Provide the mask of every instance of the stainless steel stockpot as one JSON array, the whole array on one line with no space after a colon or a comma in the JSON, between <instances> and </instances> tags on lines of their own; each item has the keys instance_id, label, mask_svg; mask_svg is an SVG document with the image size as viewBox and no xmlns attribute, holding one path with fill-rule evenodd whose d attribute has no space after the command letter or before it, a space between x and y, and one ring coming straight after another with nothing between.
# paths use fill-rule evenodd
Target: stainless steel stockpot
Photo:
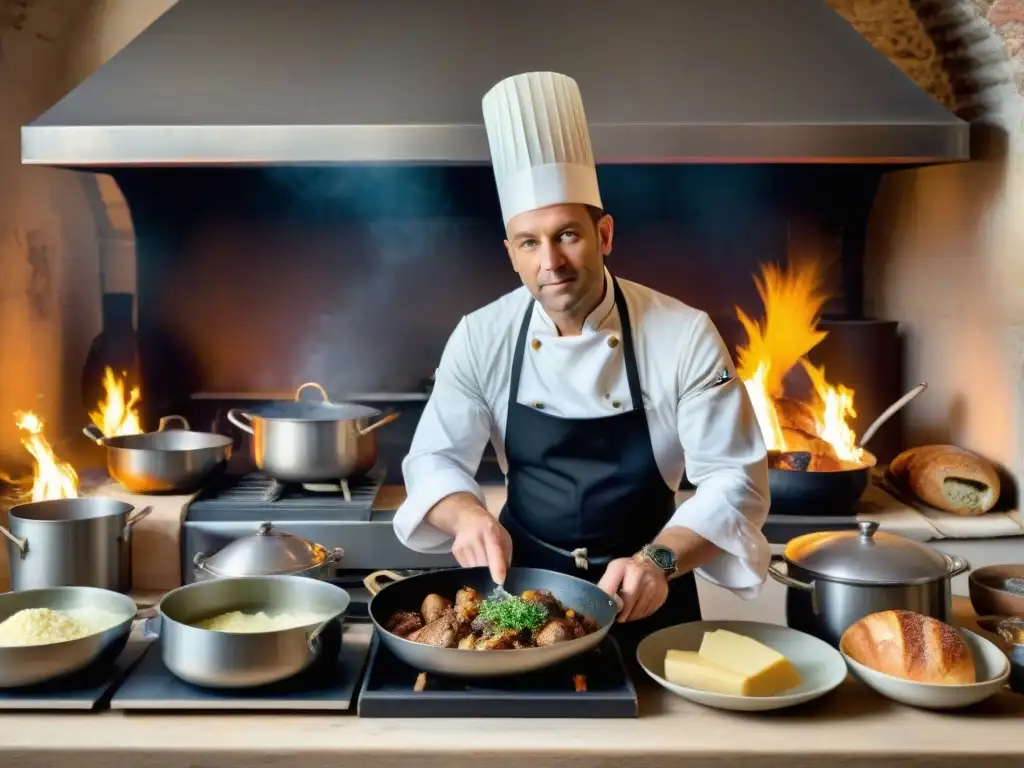
<instances>
[{"instance_id":1,"label":"stainless steel stockpot","mask_svg":"<svg viewBox=\"0 0 1024 768\"><path fill-rule=\"evenodd\" d=\"M227 415L233 424L253 437L254 461L262 473L282 482L305 483L334 483L367 474L375 465L378 457L377 429L398 418L398 412L384 415L379 410L359 404L330 402L322 386L312 381L299 387L292 402L278 402L248 409L232 408ZM316 388L323 397L322 403L300 400L301 393L308 388Z\"/></svg>"},{"instance_id":2,"label":"stainless steel stockpot","mask_svg":"<svg viewBox=\"0 0 1024 768\"><path fill-rule=\"evenodd\" d=\"M786 607L787 624L795 629L806 632L838 647L842 634L851 624L872 613L895 609L910 610L948 623L952 621L952 578L970 569L965 559L941 553L929 546L879 530L879 523L872 521L861 521L857 530L811 533L790 540L783 551L784 571L777 562L769 565L769 574L777 581L787 586Z\"/></svg>"}]
</instances>

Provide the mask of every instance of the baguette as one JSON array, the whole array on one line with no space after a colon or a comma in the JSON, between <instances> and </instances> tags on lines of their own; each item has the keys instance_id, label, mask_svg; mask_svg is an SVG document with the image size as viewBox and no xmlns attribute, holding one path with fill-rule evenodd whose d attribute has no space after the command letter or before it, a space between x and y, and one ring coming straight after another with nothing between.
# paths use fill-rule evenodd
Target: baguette
<instances>
[{"instance_id":1,"label":"baguette","mask_svg":"<svg viewBox=\"0 0 1024 768\"><path fill-rule=\"evenodd\" d=\"M984 459L969 451L950 445L931 445L908 449L891 461L888 472L890 480L900 489L913 495L935 509L963 516L976 516L990 511L998 500L1001 490L999 477L994 467Z\"/></svg>"},{"instance_id":2,"label":"baguette","mask_svg":"<svg viewBox=\"0 0 1024 768\"><path fill-rule=\"evenodd\" d=\"M878 672L914 682L953 685L970 684L976 682L974 661L970 649L954 628L936 619L906 610L888 610L867 616L850 626L842 636L840 646L844 653L858 662Z\"/></svg>"}]
</instances>

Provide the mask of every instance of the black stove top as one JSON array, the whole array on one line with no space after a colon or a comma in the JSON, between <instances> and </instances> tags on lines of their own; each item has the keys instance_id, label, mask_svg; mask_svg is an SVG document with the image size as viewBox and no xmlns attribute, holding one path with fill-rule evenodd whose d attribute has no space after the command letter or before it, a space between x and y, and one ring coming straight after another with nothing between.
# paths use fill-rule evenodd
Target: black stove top
<instances>
[{"instance_id":1,"label":"black stove top","mask_svg":"<svg viewBox=\"0 0 1024 768\"><path fill-rule=\"evenodd\" d=\"M274 520L296 516L309 521L370 521L373 503L384 481L386 470L378 466L366 476L343 483L316 485L282 484L262 474L224 475L211 484L188 506L187 519L194 521Z\"/></svg>"},{"instance_id":2,"label":"black stove top","mask_svg":"<svg viewBox=\"0 0 1024 768\"><path fill-rule=\"evenodd\" d=\"M371 647L369 660L358 702L359 717L382 718L630 718L638 715L636 693L614 639L608 636L597 649L557 666L533 674L495 680L468 680L422 675L399 660L379 641L375 632Z\"/></svg>"}]
</instances>

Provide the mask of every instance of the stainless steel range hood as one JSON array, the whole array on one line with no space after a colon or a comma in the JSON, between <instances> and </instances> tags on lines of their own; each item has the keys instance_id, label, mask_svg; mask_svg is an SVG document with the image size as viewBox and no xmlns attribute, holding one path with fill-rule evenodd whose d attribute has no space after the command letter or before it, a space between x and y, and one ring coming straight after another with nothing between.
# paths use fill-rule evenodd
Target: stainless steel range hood
<instances>
[{"instance_id":1,"label":"stainless steel range hood","mask_svg":"<svg viewBox=\"0 0 1024 768\"><path fill-rule=\"evenodd\" d=\"M968 159L968 126L917 87L821 0L491 0L182 0L44 115L21 130L24 163L70 166L350 163L481 163L489 160L479 101L488 88L503 77L523 71L551 69L574 76L584 93L596 155L604 163L757 162L831 162L934 163Z\"/></svg>"}]
</instances>

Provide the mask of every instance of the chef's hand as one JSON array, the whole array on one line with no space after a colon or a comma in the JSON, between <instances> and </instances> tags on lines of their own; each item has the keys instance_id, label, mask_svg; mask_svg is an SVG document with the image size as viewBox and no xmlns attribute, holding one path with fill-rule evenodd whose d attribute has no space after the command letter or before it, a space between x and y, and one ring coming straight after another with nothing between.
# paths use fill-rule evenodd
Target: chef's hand
<instances>
[{"instance_id":1,"label":"chef's hand","mask_svg":"<svg viewBox=\"0 0 1024 768\"><path fill-rule=\"evenodd\" d=\"M634 621L648 617L660 608L668 597L669 588L666 574L651 563L647 562L638 562L632 558L620 558L610 562L597 586L610 595L618 595L623 604L618 616L618 622Z\"/></svg>"},{"instance_id":2,"label":"chef's hand","mask_svg":"<svg viewBox=\"0 0 1024 768\"><path fill-rule=\"evenodd\" d=\"M487 566L495 583L503 585L512 554L512 542L508 533L489 511L482 507L474 497L473 504L468 503L459 509L455 516L452 531L454 538L452 553L459 564L464 567Z\"/></svg>"}]
</instances>

